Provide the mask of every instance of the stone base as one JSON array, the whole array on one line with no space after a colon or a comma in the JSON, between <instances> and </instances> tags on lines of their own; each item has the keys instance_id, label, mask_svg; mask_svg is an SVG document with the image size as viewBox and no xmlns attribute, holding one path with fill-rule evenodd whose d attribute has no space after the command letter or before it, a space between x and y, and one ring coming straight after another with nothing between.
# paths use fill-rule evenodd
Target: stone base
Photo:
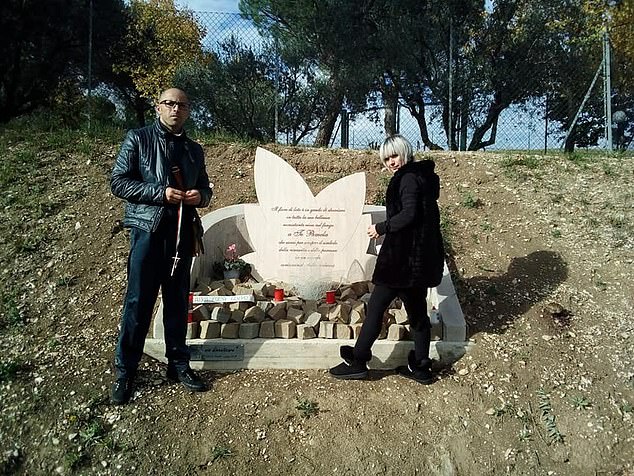
<instances>
[{"instance_id":1,"label":"stone base","mask_svg":"<svg viewBox=\"0 0 634 476\"><path fill-rule=\"evenodd\" d=\"M272 369L327 369L340 363L339 348L343 345L354 345L355 340L329 339L257 339L193 339L186 341L198 356L203 355L206 360L191 360L191 367L200 370ZM414 345L413 341L399 341L377 340L372 349L373 357L369 364L370 369L390 370L407 363L407 355ZM431 358L441 361L443 365L448 365L462 357L474 345L469 342L432 341L430 351ZM146 339L144 353L166 364L165 345L163 339Z\"/></svg>"}]
</instances>

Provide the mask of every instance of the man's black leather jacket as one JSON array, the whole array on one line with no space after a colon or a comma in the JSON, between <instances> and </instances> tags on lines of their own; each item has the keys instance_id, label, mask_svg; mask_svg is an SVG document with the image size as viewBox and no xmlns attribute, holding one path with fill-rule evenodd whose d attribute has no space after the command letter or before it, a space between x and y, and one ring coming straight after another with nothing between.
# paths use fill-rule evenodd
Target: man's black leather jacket
<instances>
[{"instance_id":1,"label":"man's black leather jacket","mask_svg":"<svg viewBox=\"0 0 634 476\"><path fill-rule=\"evenodd\" d=\"M111 190L114 195L127 201L125 209L124 227L136 227L146 231L156 231L165 209L165 191L168 185L169 167L167 157L166 132L157 120L155 124L139 129L129 131L122 145L114 165L111 180ZM197 189L200 193L202 198L198 208L208 207L212 194L204 161L204 154L201 146L187 137L185 140L181 171L185 190Z\"/></svg>"}]
</instances>

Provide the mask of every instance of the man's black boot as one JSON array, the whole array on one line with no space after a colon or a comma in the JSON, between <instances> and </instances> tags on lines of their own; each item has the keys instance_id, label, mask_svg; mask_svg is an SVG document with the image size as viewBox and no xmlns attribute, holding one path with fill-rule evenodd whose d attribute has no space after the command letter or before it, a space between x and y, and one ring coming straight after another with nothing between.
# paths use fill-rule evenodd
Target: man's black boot
<instances>
[{"instance_id":1,"label":"man's black boot","mask_svg":"<svg viewBox=\"0 0 634 476\"><path fill-rule=\"evenodd\" d=\"M118 405L122 405L127 404L130 399L132 395L132 378L118 378L115 382L112 387L112 394L111 399L113 404Z\"/></svg>"},{"instance_id":2,"label":"man's black boot","mask_svg":"<svg viewBox=\"0 0 634 476\"><path fill-rule=\"evenodd\" d=\"M201 392L207 390L207 386L193 370L188 367L183 370L179 370L169 365L166 374L167 378L172 381L181 383L184 387L193 392Z\"/></svg>"},{"instance_id":3,"label":"man's black boot","mask_svg":"<svg viewBox=\"0 0 634 476\"><path fill-rule=\"evenodd\" d=\"M434 380L431 367L433 361L430 359L424 359L418 363L415 358L415 353L412 349L408 355L408 365L399 367L396 369L399 374L412 379L422 384L427 385L431 384Z\"/></svg>"},{"instance_id":4,"label":"man's black boot","mask_svg":"<svg viewBox=\"0 0 634 476\"><path fill-rule=\"evenodd\" d=\"M340 364L330 369L329 371L332 376L339 379L362 379L367 377L368 373L368 369L365 361L355 359L353 353L353 348L350 346L342 346L340 349L340 354L344 361Z\"/></svg>"}]
</instances>

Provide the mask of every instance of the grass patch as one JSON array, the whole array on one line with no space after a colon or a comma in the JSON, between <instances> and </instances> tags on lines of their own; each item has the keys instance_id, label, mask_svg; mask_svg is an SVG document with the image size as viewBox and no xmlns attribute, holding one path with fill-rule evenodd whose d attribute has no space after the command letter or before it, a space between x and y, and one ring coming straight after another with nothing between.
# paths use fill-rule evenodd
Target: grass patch
<instances>
[{"instance_id":1,"label":"grass patch","mask_svg":"<svg viewBox=\"0 0 634 476\"><path fill-rule=\"evenodd\" d=\"M450 211L442 207L440 209L440 227L443 239L444 246L446 254L453 254L453 249L452 245L453 239L452 235L453 231L453 227L455 226L455 221L452 217Z\"/></svg>"},{"instance_id":2,"label":"grass patch","mask_svg":"<svg viewBox=\"0 0 634 476\"><path fill-rule=\"evenodd\" d=\"M24 324L26 319L24 313L22 313L18 305L17 291L13 289L0 289L0 328L5 327L12 327L22 325Z\"/></svg>"},{"instance_id":3,"label":"grass patch","mask_svg":"<svg viewBox=\"0 0 634 476\"><path fill-rule=\"evenodd\" d=\"M220 459L226 458L233 455L233 454L230 448L223 445L218 445L220 446L216 446L212 449L211 458L211 462L213 463Z\"/></svg>"},{"instance_id":4,"label":"grass patch","mask_svg":"<svg viewBox=\"0 0 634 476\"><path fill-rule=\"evenodd\" d=\"M304 418L308 418L318 414L319 410L318 403L314 402L307 399L298 399L297 402L296 409L300 411L300 415Z\"/></svg>"},{"instance_id":5,"label":"grass patch","mask_svg":"<svg viewBox=\"0 0 634 476\"><path fill-rule=\"evenodd\" d=\"M535 169L541 166L543 159L533 155L520 155L515 157L508 157L502 160L502 166L506 169L511 169L517 167L523 167L529 169Z\"/></svg>"},{"instance_id":6,"label":"grass patch","mask_svg":"<svg viewBox=\"0 0 634 476\"><path fill-rule=\"evenodd\" d=\"M587 167L588 163L590 159L588 155L578 151L573 152L565 155L567 160L578 166L583 167Z\"/></svg>"},{"instance_id":7,"label":"grass patch","mask_svg":"<svg viewBox=\"0 0 634 476\"><path fill-rule=\"evenodd\" d=\"M482 205L482 202L475 196L470 192L466 192L465 194L464 192L462 199L461 204L463 207L471 209L478 208Z\"/></svg>"},{"instance_id":8,"label":"grass patch","mask_svg":"<svg viewBox=\"0 0 634 476\"><path fill-rule=\"evenodd\" d=\"M481 229L486 232L490 232L493 231L493 227L490 222L486 221L481 224Z\"/></svg>"},{"instance_id":9,"label":"grass patch","mask_svg":"<svg viewBox=\"0 0 634 476\"><path fill-rule=\"evenodd\" d=\"M13 381L17 376L18 372L22 369L22 365L16 361L9 361L5 362L0 362L0 383L9 382Z\"/></svg>"}]
</instances>

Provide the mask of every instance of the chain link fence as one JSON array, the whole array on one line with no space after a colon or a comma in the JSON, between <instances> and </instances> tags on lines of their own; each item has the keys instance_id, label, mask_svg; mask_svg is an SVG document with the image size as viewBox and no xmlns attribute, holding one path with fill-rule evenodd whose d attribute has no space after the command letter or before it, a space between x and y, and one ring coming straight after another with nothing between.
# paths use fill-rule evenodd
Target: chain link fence
<instances>
[{"instance_id":1,"label":"chain link fence","mask_svg":"<svg viewBox=\"0 0 634 476\"><path fill-rule=\"evenodd\" d=\"M593 81L579 82L576 91L566 91L566 102L555 86L551 90L510 105L502 111L497 122L487 136L491 144L479 149L489 150L526 150L543 151L563 149L572 128L560 118L573 118L575 128L581 128L586 140L574 139L577 147L630 150L633 146L634 123L632 98L613 97L611 110L606 105L606 91L610 91L609 77L613 80L620 73L613 65L610 69L605 48L596 62L597 72ZM280 91L283 86L279 74L284 67L275 53L275 45L270 38L262 36L249 19L239 14L203 12L194 12L195 19L206 31L202 44L205 51L214 53L222 62L238 55L252 55L253 68L262 67L258 59L266 61L274 94L261 93L255 100L268 101L267 116L261 121L273 123L272 137L284 144L313 145L318 128L299 132L288 125L285 129L279 125L278 113L282 107L293 109L287 104L281 104ZM376 148L386 136L384 121L385 110L380 102L362 112L344 110L339 115L329 141L329 147ZM483 119L482 113L475 113L469 109L461 110L464 93L457 88L452 93L453 107L454 150L469 150L470 139ZM445 149L449 147L446 130L447 120L443 118L442 98L431 96L425 105L425 119L428 141ZM419 151L427 148L421 134L421 128L401 97L395 115L396 131L407 137ZM539 66L526 64L523 74L527 77ZM197 118L205 118L205 112L198 110ZM251 129L258 129L259 124L250 124ZM196 84L192 85L190 76L190 88L196 89ZM257 93L253 88L248 94ZM564 115L561 108L567 108Z\"/></svg>"}]
</instances>

